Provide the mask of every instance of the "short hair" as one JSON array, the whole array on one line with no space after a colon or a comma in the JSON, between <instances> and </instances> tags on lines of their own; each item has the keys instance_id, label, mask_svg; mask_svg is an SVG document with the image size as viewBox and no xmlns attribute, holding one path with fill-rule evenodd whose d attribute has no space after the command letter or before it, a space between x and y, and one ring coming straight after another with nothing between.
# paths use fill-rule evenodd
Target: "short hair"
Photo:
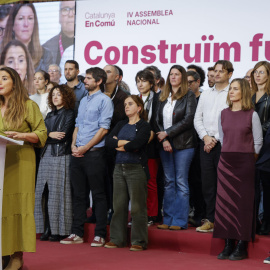
<instances>
[{"instance_id":1,"label":"short hair","mask_svg":"<svg viewBox=\"0 0 270 270\"><path fill-rule=\"evenodd\" d=\"M238 78L236 78L231 81L230 85L235 82L238 82L240 86L242 99L242 109L243 111L247 111L253 108L253 106L251 98L251 91L249 83L246 79ZM227 99L227 104L231 109L233 104L230 100L229 94L228 92Z\"/></svg>"},{"instance_id":2,"label":"short hair","mask_svg":"<svg viewBox=\"0 0 270 270\"><path fill-rule=\"evenodd\" d=\"M251 81L253 94L258 91L258 87L254 79L254 74L257 69L261 66L264 66L266 70L268 77L267 81L266 82L265 89L264 89L267 94L270 95L270 63L266 61L261 61L257 63L256 63L251 73Z\"/></svg>"},{"instance_id":3,"label":"short hair","mask_svg":"<svg viewBox=\"0 0 270 270\"><path fill-rule=\"evenodd\" d=\"M73 60L68 60L64 63L66 64L69 63L70 64L74 64L75 65L75 69L79 70L79 65L77 61Z\"/></svg>"},{"instance_id":4,"label":"short hair","mask_svg":"<svg viewBox=\"0 0 270 270\"><path fill-rule=\"evenodd\" d=\"M55 63L56 64L50 64L48 68L48 70L49 70L51 66L57 66L59 72L61 73L61 67Z\"/></svg>"},{"instance_id":5,"label":"short hair","mask_svg":"<svg viewBox=\"0 0 270 270\"><path fill-rule=\"evenodd\" d=\"M47 83L47 86L50 82L50 76L46 71L42 70L39 70L34 73L36 74L37 73L41 73L45 81L49 81Z\"/></svg>"},{"instance_id":6,"label":"short hair","mask_svg":"<svg viewBox=\"0 0 270 270\"><path fill-rule=\"evenodd\" d=\"M170 74L172 69L176 69L180 72L182 76L181 80L181 84L179 88L175 94L174 93L173 99L176 100L180 99L186 95L189 90L188 85L187 75L186 71L184 67L179 65L173 65L170 69L168 74L165 86L165 90L161 91L160 97L160 101L166 101L169 96L172 90L172 87L170 81Z\"/></svg>"},{"instance_id":7,"label":"short hair","mask_svg":"<svg viewBox=\"0 0 270 270\"><path fill-rule=\"evenodd\" d=\"M147 117L148 118L146 110L144 109L144 105L143 100L137 95L132 95L134 94L127 96L125 100L125 101L129 98L130 98L136 103L138 107L141 107L141 111L139 113L140 118L146 121L147 121Z\"/></svg>"},{"instance_id":8,"label":"short hair","mask_svg":"<svg viewBox=\"0 0 270 270\"><path fill-rule=\"evenodd\" d=\"M106 72L102 69L98 67L92 67L94 68L90 68L86 70L86 74L91 74L94 79L95 79L95 82L97 82L101 80L102 80L102 82L99 89L104 90L104 86L106 82L107 78L107 76Z\"/></svg>"},{"instance_id":9,"label":"short hair","mask_svg":"<svg viewBox=\"0 0 270 270\"><path fill-rule=\"evenodd\" d=\"M116 73L123 77L123 71L119 66L115 65L113 65L118 71L118 73Z\"/></svg>"},{"instance_id":10,"label":"short hair","mask_svg":"<svg viewBox=\"0 0 270 270\"><path fill-rule=\"evenodd\" d=\"M205 71L199 66L195 65L191 64L193 65L190 65L186 68L189 69L195 69L197 73L199 73L201 79L200 83L200 87L203 86L205 79Z\"/></svg>"},{"instance_id":11,"label":"short hair","mask_svg":"<svg viewBox=\"0 0 270 270\"><path fill-rule=\"evenodd\" d=\"M5 5L0 5L0 21L7 17L8 16L10 11L12 7L10 4L3 4Z\"/></svg>"},{"instance_id":12,"label":"short hair","mask_svg":"<svg viewBox=\"0 0 270 270\"><path fill-rule=\"evenodd\" d=\"M161 72L156 66L152 65L150 66L148 66L144 69L147 70L148 70L154 73L154 76L156 80L160 80L161 78Z\"/></svg>"},{"instance_id":13,"label":"short hair","mask_svg":"<svg viewBox=\"0 0 270 270\"><path fill-rule=\"evenodd\" d=\"M208 71L214 71L214 67L208 67Z\"/></svg>"},{"instance_id":14,"label":"short hair","mask_svg":"<svg viewBox=\"0 0 270 270\"><path fill-rule=\"evenodd\" d=\"M150 90L154 91L155 85L155 80L154 76L152 72L146 69L140 71L136 74L135 79L136 84L137 82L137 78L142 79L149 82L152 85Z\"/></svg>"},{"instance_id":15,"label":"short hair","mask_svg":"<svg viewBox=\"0 0 270 270\"><path fill-rule=\"evenodd\" d=\"M187 76L191 76L195 79L193 80L197 80L196 81L201 79L199 73L194 71L187 71Z\"/></svg>"},{"instance_id":16,"label":"short hair","mask_svg":"<svg viewBox=\"0 0 270 270\"><path fill-rule=\"evenodd\" d=\"M61 84L63 85L57 85L53 87L49 93L48 98L48 104L51 109L55 111L56 107L53 103L52 98L53 90L58 89L59 89L60 92L62 96L63 105L65 109L74 109L76 100L76 96L73 90L65 84Z\"/></svg>"},{"instance_id":17,"label":"short hair","mask_svg":"<svg viewBox=\"0 0 270 270\"><path fill-rule=\"evenodd\" d=\"M106 65L107 66L108 66L112 67L117 75L120 75L119 69L114 65L108 65L110 64Z\"/></svg>"},{"instance_id":18,"label":"short hair","mask_svg":"<svg viewBox=\"0 0 270 270\"><path fill-rule=\"evenodd\" d=\"M233 65L230 61L226 60L218 60L214 65L214 70L218 64L221 64L223 69L227 70L229 74L230 73L233 73L234 70Z\"/></svg>"}]
</instances>

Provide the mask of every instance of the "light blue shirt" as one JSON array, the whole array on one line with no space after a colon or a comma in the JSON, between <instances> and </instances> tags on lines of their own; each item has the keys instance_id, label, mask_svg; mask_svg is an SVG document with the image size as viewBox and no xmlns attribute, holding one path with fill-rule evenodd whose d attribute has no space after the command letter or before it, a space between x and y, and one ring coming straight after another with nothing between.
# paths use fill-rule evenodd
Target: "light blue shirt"
<instances>
[{"instance_id":1,"label":"light blue shirt","mask_svg":"<svg viewBox=\"0 0 270 270\"><path fill-rule=\"evenodd\" d=\"M78 127L78 131L77 135L76 142L77 147L86 145L89 141L93 138L100 128L105 128L103 129L109 130L113 113L113 104L110 98L104 94L100 90L92 95L88 95L81 100L78 111L78 115L76 119L76 122L75 126ZM104 138L94 147L103 147L105 144L105 138Z\"/></svg>"}]
</instances>

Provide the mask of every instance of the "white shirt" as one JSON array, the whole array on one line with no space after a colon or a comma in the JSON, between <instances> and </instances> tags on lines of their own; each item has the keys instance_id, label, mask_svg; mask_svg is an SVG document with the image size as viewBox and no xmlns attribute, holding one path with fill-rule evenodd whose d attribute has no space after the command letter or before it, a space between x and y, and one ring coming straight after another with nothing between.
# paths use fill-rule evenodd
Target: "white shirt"
<instances>
[{"instance_id":1,"label":"white shirt","mask_svg":"<svg viewBox=\"0 0 270 270\"><path fill-rule=\"evenodd\" d=\"M172 102L171 96L171 92L168 98L167 97L167 102L164 107L163 110L163 124L164 130L172 126L173 118L173 111L177 100L173 100Z\"/></svg>"},{"instance_id":2,"label":"white shirt","mask_svg":"<svg viewBox=\"0 0 270 270\"><path fill-rule=\"evenodd\" d=\"M36 102L38 105L43 117L44 120L46 116L51 110L48 105L48 97L49 93L40 94L36 93L36 94L30 96L30 99Z\"/></svg>"},{"instance_id":3,"label":"white shirt","mask_svg":"<svg viewBox=\"0 0 270 270\"><path fill-rule=\"evenodd\" d=\"M219 113L223 110L229 106L226 104L229 87L229 85L222 90L216 90L215 86L212 88L203 91L200 97L198 105L196 111L194 121L194 126L201 140L202 138L207 135L215 137L215 139L219 141L218 120Z\"/></svg>"}]
</instances>

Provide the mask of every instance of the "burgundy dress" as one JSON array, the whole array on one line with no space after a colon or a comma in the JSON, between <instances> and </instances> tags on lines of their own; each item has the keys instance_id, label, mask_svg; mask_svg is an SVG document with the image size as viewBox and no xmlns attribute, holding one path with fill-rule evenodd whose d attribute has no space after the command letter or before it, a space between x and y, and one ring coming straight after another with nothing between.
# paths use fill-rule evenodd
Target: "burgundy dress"
<instances>
[{"instance_id":1,"label":"burgundy dress","mask_svg":"<svg viewBox=\"0 0 270 270\"><path fill-rule=\"evenodd\" d=\"M214 238L231 239L250 241L254 231L253 221L254 215L254 189L255 169L254 142L252 130L252 118L254 110L244 111L232 111L229 107L221 112L221 124L224 136L218 168L218 181L216 203L215 222L213 236Z\"/></svg>"}]
</instances>

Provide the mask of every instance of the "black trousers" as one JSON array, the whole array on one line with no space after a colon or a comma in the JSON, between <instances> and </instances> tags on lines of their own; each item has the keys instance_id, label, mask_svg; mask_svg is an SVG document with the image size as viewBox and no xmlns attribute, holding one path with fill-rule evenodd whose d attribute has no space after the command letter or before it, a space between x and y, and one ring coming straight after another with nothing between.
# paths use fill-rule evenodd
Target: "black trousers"
<instances>
[{"instance_id":1,"label":"black trousers","mask_svg":"<svg viewBox=\"0 0 270 270\"><path fill-rule=\"evenodd\" d=\"M221 151L221 145L219 141L214 148L208 153L204 151L204 143L202 140L200 143L200 154L201 166L202 186L202 190L204 199L206 206L206 217L210 222L214 222L215 208L216 199L217 185L217 169Z\"/></svg>"},{"instance_id":2,"label":"black trousers","mask_svg":"<svg viewBox=\"0 0 270 270\"><path fill-rule=\"evenodd\" d=\"M263 190L263 206L264 210L263 219L268 222L270 222L270 172L262 171L260 171L260 177L262 182Z\"/></svg>"},{"instance_id":3,"label":"black trousers","mask_svg":"<svg viewBox=\"0 0 270 270\"><path fill-rule=\"evenodd\" d=\"M73 233L83 238L84 230L84 223L86 219L86 200L85 191L87 182L92 192L92 196L95 207L96 221L95 236L99 236L105 238L106 234L107 216L107 205L105 191L105 176L106 172L105 157L104 149L97 151L89 151L84 154L84 157L77 158L72 156L71 161L71 183L73 194L73 214L72 233Z\"/></svg>"},{"instance_id":4,"label":"black trousers","mask_svg":"<svg viewBox=\"0 0 270 270\"><path fill-rule=\"evenodd\" d=\"M205 204L203 195L202 190L201 168L200 153L200 145L198 145L195 149L195 153L190 167L189 176L190 199L190 205L194 207L195 209L194 218L201 218L201 219L205 217Z\"/></svg>"}]
</instances>

